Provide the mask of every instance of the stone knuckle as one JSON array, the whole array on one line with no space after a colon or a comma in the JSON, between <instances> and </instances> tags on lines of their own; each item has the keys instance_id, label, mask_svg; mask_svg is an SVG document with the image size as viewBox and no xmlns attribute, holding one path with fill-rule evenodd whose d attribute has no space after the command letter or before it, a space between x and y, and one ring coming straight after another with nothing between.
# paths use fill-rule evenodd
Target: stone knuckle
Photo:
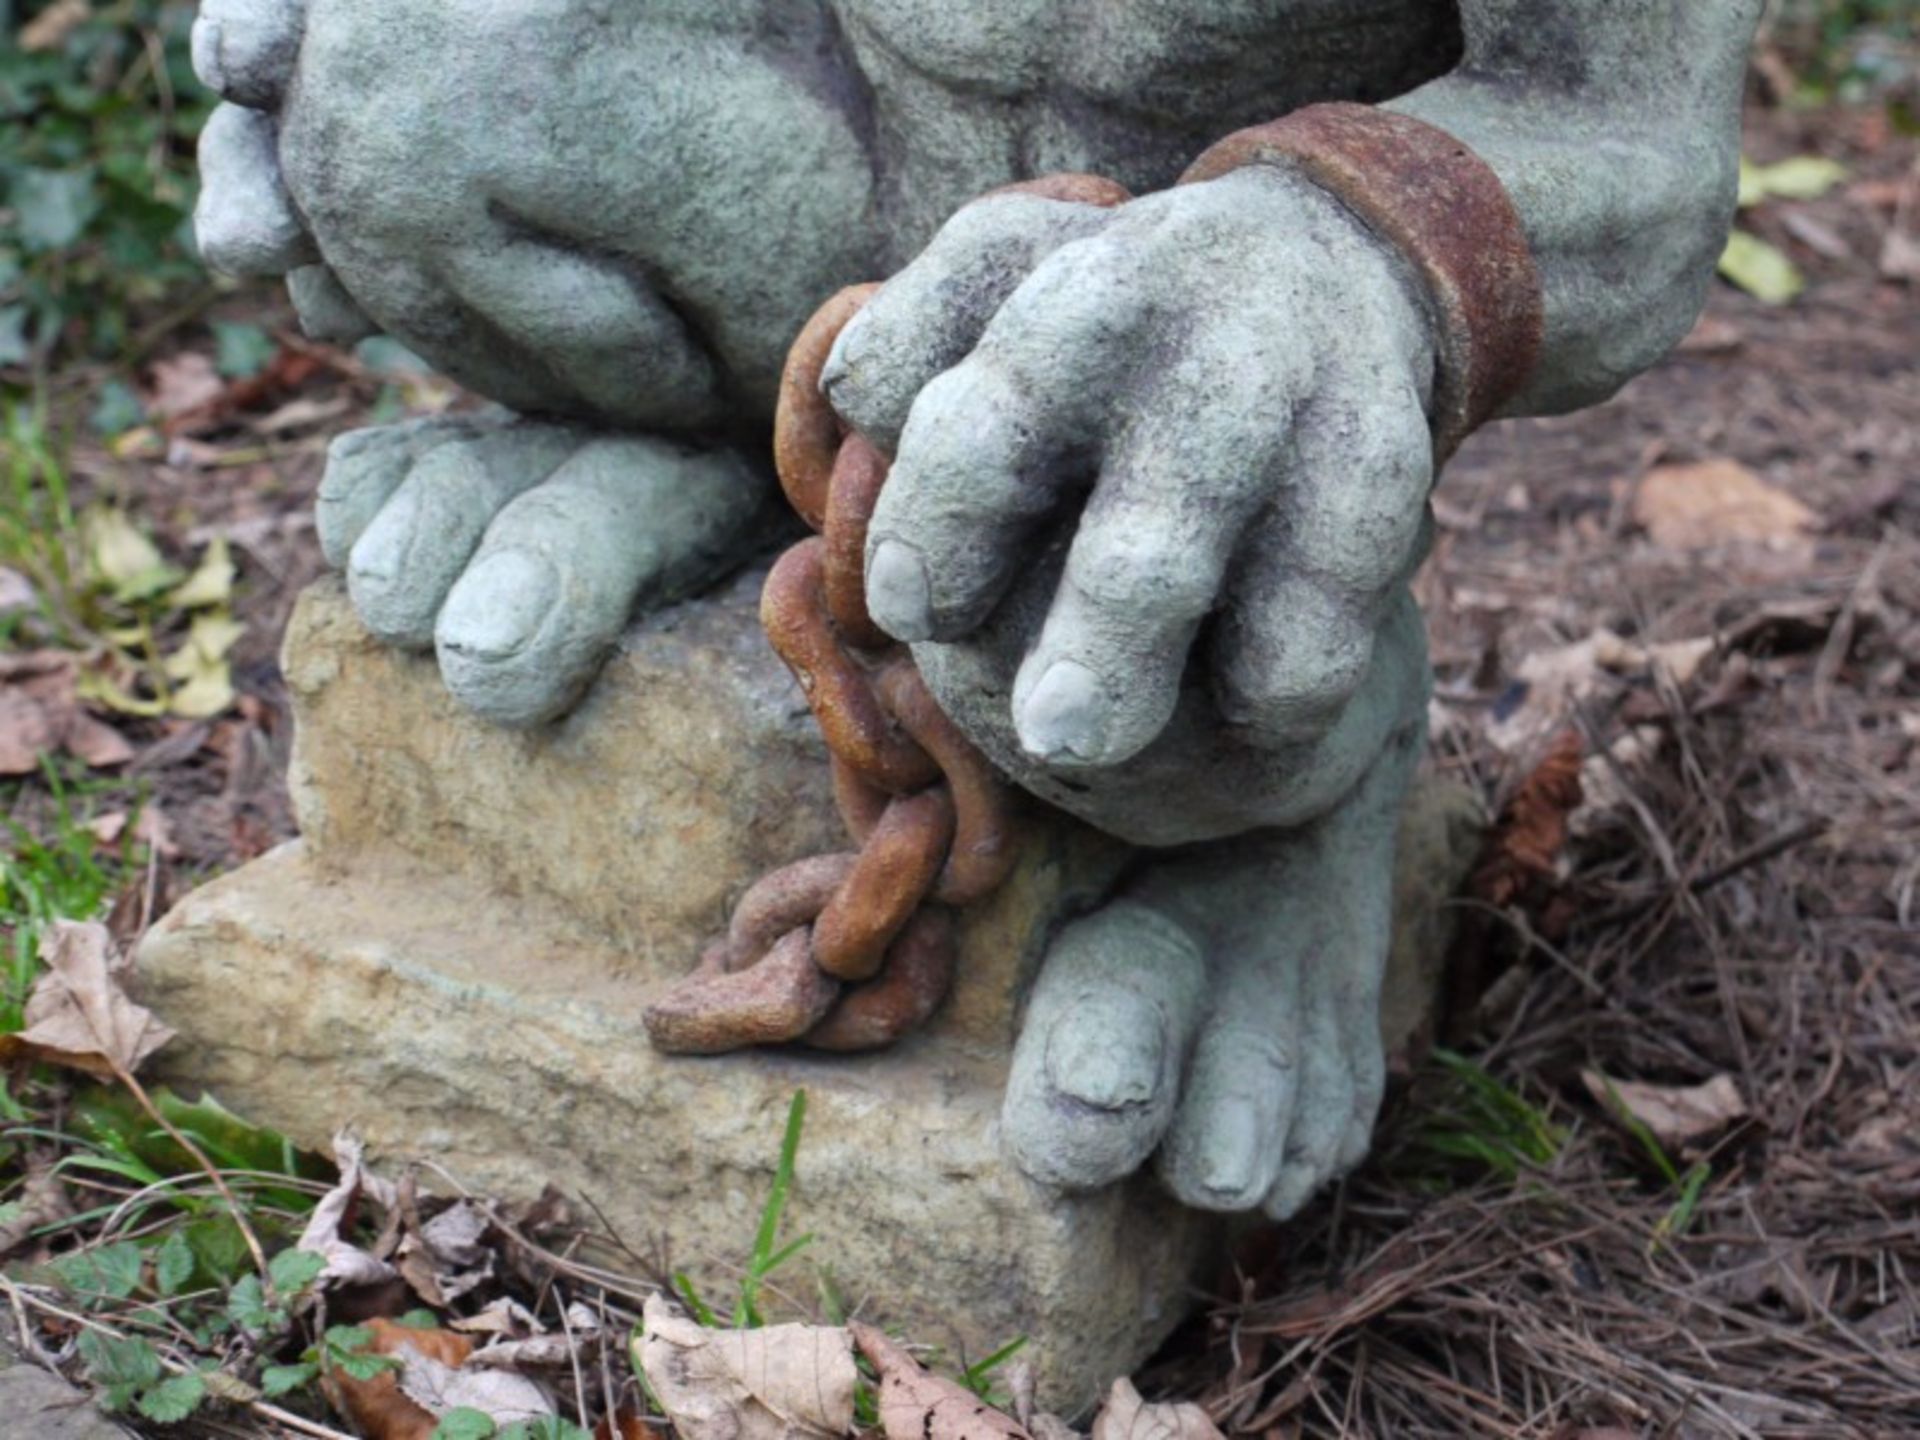
<instances>
[{"instance_id":1,"label":"stone knuckle","mask_svg":"<svg viewBox=\"0 0 1920 1440\"><path fill-rule=\"evenodd\" d=\"M1218 592L1215 577L1195 556L1191 547L1169 536L1137 532L1122 534L1104 531L1085 553L1075 555L1074 580L1089 601L1102 608L1128 609L1150 615L1187 617L1207 611Z\"/></svg>"}]
</instances>

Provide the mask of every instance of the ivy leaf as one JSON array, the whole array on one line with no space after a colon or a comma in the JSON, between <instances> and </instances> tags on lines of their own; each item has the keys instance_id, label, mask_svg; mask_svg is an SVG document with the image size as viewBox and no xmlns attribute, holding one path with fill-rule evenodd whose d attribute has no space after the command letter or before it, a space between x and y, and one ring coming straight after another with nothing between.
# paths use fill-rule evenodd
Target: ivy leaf
<instances>
[{"instance_id":1,"label":"ivy leaf","mask_svg":"<svg viewBox=\"0 0 1920 1440\"><path fill-rule=\"evenodd\" d=\"M157 1423L170 1424L184 1420L200 1406L207 1394L206 1384L200 1376L188 1374L170 1377L142 1393L135 1406L143 1416Z\"/></svg>"},{"instance_id":2,"label":"ivy leaf","mask_svg":"<svg viewBox=\"0 0 1920 1440\"><path fill-rule=\"evenodd\" d=\"M491 1440L499 1434L497 1423L483 1411L462 1407L450 1411L442 1417L429 1440Z\"/></svg>"},{"instance_id":3,"label":"ivy leaf","mask_svg":"<svg viewBox=\"0 0 1920 1440\"><path fill-rule=\"evenodd\" d=\"M320 1367L314 1363L299 1363L267 1366L261 1374L261 1392L269 1398L280 1397L302 1388L313 1382L320 1374Z\"/></svg>"},{"instance_id":4,"label":"ivy leaf","mask_svg":"<svg viewBox=\"0 0 1920 1440\"><path fill-rule=\"evenodd\" d=\"M277 344L261 326L252 323L215 321L212 326L216 342L216 367L220 375L230 379L247 379L259 374L273 358L277 351Z\"/></svg>"},{"instance_id":5,"label":"ivy leaf","mask_svg":"<svg viewBox=\"0 0 1920 1440\"><path fill-rule=\"evenodd\" d=\"M190 1281L195 1267L195 1258L191 1247L183 1233L175 1229L153 1253L156 1290L163 1298L177 1296Z\"/></svg>"},{"instance_id":6,"label":"ivy leaf","mask_svg":"<svg viewBox=\"0 0 1920 1440\"><path fill-rule=\"evenodd\" d=\"M95 174L91 166L62 170L27 168L15 172L9 189L9 206L17 212L14 231L24 250L33 255L67 248L80 238L100 208L100 199L95 187Z\"/></svg>"}]
</instances>

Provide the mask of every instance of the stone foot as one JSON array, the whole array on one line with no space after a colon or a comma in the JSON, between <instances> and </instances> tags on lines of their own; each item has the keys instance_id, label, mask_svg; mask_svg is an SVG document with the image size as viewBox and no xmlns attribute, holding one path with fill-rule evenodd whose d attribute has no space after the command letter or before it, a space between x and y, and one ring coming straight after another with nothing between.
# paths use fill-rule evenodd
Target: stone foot
<instances>
[{"instance_id":1,"label":"stone foot","mask_svg":"<svg viewBox=\"0 0 1920 1440\"><path fill-rule=\"evenodd\" d=\"M1073 1189L1107 1186L1154 1158L1167 1186L1189 1206L1214 1211L1263 1210L1274 1219L1289 1219L1324 1184L1365 1156L1386 1076L1381 1023L1382 981L1391 945L1396 834L1421 737L1412 731L1394 740L1353 794L1321 820L1297 830L1234 839L1152 860L1117 900L1063 932L1044 960L1014 1057L1003 1117L1009 1146L1019 1165L1038 1180Z\"/></svg>"},{"instance_id":2,"label":"stone foot","mask_svg":"<svg viewBox=\"0 0 1920 1440\"><path fill-rule=\"evenodd\" d=\"M444 681L461 704L492 723L524 728L554 718L578 699L632 616L707 586L735 563L765 512L768 483L737 453L499 416L419 421L343 435L331 445L316 518L328 561L346 570L354 606L373 635L404 649L435 649Z\"/></svg>"}]
</instances>

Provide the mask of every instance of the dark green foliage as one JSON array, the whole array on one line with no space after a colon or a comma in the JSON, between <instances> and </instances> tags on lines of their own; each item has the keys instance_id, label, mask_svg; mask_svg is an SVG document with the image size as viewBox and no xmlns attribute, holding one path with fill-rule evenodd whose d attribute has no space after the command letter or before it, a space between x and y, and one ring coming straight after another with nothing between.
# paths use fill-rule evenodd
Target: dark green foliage
<instances>
[{"instance_id":1,"label":"dark green foliage","mask_svg":"<svg viewBox=\"0 0 1920 1440\"><path fill-rule=\"evenodd\" d=\"M191 74L187 45L194 0L122 0L102 5L44 49L27 50L19 37L49 5L42 0L0 0L0 366L44 361L63 353L118 354L128 343L137 311L202 275L191 245L189 218L194 198L193 143L213 103Z\"/></svg>"}]
</instances>

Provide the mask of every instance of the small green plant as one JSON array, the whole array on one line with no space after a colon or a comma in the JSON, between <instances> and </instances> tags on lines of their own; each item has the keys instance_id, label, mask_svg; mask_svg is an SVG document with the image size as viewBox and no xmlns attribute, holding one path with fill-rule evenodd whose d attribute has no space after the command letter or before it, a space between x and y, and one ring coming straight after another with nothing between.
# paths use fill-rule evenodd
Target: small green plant
<instances>
[{"instance_id":1,"label":"small green plant","mask_svg":"<svg viewBox=\"0 0 1920 1440\"><path fill-rule=\"evenodd\" d=\"M1684 1234L1691 1224L1706 1183L1711 1177L1711 1167L1704 1161L1694 1163L1683 1173L1649 1126L1633 1113L1611 1081L1603 1077L1609 1112L1635 1141L1666 1184L1678 1192L1675 1203L1657 1225L1649 1247L1650 1251Z\"/></svg>"},{"instance_id":2,"label":"small green plant","mask_svg":"<svg viewBox=\"0 0 1920 1440\"><path fill-rule=\"evenodd\" d=\"M38 834L8 815L0 815L0 974L0 1035L23 1029L25 1002L40 971L38 952L41 934L49 922L61 918L85 920L97 918L137 865L131 823L118 846L101 853L101 842L90 826L99 784L72 776L64 766L44 758L40 780L48 796ZM0 803L13 812L26 782L0 782Z\"/></svg>"},{"instance_id":3,"label":"small green plant","mask_svg":"<svg viewBox=\"0 0 1920 1440\"><path fill-rule=\"evenodd\" d=\"M191 149L213 101L192 76L187 41L196 6L192 0L117 0L91 6L33 0L0 1L0 216L0 366L42 364L70 350L110 357L130 345L139 313L203 277L192 245L189 220L196 192Z\"/></svg>"},{"instance_id":4,"label":"small green plant","mask_svg":"<svg viewBox=\"0 0 1920 1440\"><path fill-rule=\"evenodd\" d=\"M1528 1170L1548 1165L1558 1156L1566 1141L1566 1132L1539 1109L1463 1055L1441 1048L1432 1055L1445 1081L1430 1111L1425 1115L1397 1160L1414 1178L1431 1182L1462 1166L1512 1181Z\"/></svg>"}]
</instances>

